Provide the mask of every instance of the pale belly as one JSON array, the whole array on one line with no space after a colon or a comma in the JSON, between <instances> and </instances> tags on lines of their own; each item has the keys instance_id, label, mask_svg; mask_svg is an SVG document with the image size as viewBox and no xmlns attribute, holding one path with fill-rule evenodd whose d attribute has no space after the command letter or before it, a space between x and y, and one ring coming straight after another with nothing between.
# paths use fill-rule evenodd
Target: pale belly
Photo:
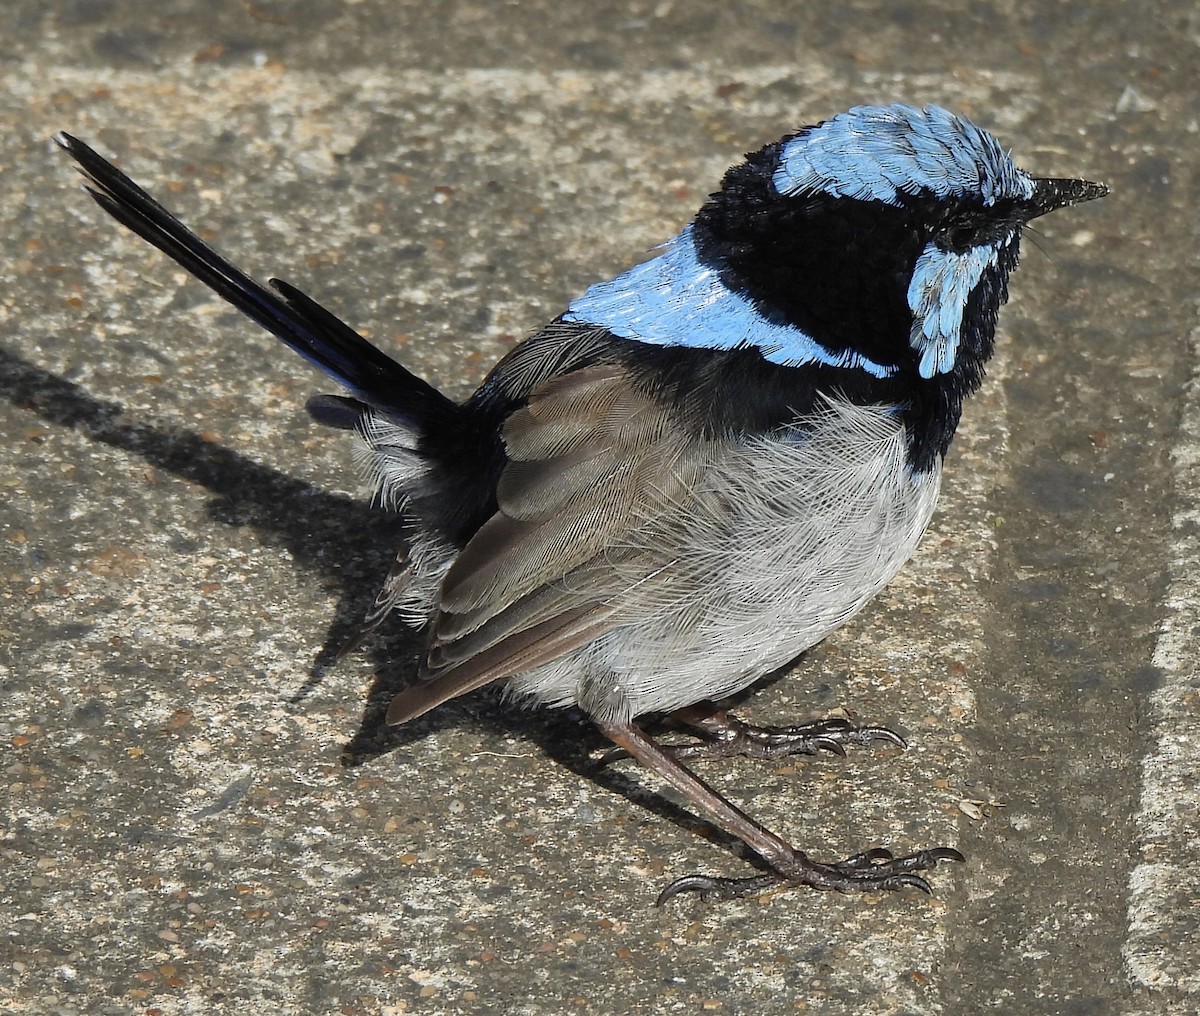
<instances>
[{"instance_id":1,"label":"pale belly","mask_svg":"<svg viewBox=\"0 0 1200 1016\"><path fill-rule=\"evenodd\" d=\"M790 439L760 439L727 449L683 505L670 505L631 538L647 551L617 586L620 624L608 634L556 662L517 676L510 684L511 692L553 705L579 704L592 715L620 720L648 712L667 711L705 699L731 694L790 661L849 619L885 585L913 553L936 505L941 469L914 476L907 467L905 436L899 420L884 407L861 408L834 403L819 429Z\"/></svg>"}]
</instances>

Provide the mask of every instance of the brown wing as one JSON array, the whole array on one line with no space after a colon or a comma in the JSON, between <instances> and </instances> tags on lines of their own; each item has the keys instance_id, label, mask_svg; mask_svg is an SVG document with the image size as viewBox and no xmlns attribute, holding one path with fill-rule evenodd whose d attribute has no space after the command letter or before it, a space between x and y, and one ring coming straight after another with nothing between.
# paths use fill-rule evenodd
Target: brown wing
<instances>
[{"instance_id":1,"label":"brown wing","mask_svg":"<svg viewBox=\"0 0 1200 1016\"><path fill-rule=\"evenodd\" d=\"M703 461L695 438L673 425L665 409L632 386L622 367L600 364L576 371L536 389L527 406L510 416L503 433L509 460L497 487L498 512L472 538L445 576L426 661L428 679L397 695L389 708L388 723L401 723L457 695L557 659L614 628L621 603L613 601L616 567L627 577L640 557L649 557L636 535L670 505L679 503L694 485Z\"/></svg>"}]
</instances>

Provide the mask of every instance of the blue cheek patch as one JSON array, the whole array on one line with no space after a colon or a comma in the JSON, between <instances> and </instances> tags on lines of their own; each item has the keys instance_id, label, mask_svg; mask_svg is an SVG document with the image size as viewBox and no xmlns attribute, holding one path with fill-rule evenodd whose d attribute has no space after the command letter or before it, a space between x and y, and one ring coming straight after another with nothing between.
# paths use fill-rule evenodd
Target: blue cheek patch
<instances>
[{"instance_id":1,"label":"blue cheek patch","mask_svg":"<svg viewBox=\"0 0 1200 1016\"><path fill-rule=\"evenodd\" d=\"M919 374L926 379L953 371L958 351L964 313L968 299L987 269L997 264L1002 244L977 247L965 253L946 252L929 243L917 260L906 299L914 317L909 343L920 355Z\"/></svg>"},{"instance_id":2,"label":"blue cheek patch","mask_svg":"<svg viewBox=\"0 0 1200 1016\"><path fill-rule=\"evenodd\" d=\"M785 366L816 364L861 369L878 378L894 375L898 369L872 361L851 350L831 351L796 327L769 319L745 296L725 286L716 270L700 261L695 246L691 225L665 245L662 254L604 283L595 284L569 305L563 320L602 326L617 336L658 345L724 349L755 347L766 360Z\"/></svg>"},{"instance_id":3,"label":"blue cheek patch","mask_svg":"<svg viewBox=\"0 0 1200 1016\"><path fill-rule=\"evenodd\" d=\"M900 102L884 107L857 106L785 142L772 181L780 195L822 194L898 205L902 194L928 193L940 197L978 195L986 207L1001 198L1030 198L1033 193L1032 178L1017 168L992 136L970 122L938 106L915 107Z\"/></svg>"}]
</instances>

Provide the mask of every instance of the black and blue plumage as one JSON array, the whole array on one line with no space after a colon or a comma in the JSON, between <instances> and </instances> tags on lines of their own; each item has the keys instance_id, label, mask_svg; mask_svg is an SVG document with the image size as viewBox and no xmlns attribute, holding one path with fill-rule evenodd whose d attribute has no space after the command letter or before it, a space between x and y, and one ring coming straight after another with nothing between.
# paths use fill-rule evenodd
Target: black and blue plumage
<instances>
[{"instance_id":1,"label":"black and blue plumage","mask_svg":"<svg viewBox=\"0 0 1200 1016\"><path fill-rule=\"evenodd\" d=\"M1106 188L1086 181L1037 179L1018 169L990 134L937 106L894 105L856 108L768 145L734 166L691 223L647 262L587 290L559 317L505 356L465 404L454 404L294 288L276 280L264 289L219 256L91 148L64 134L58 140L79 163L95 201L337 381L349 395L313 397L308 408L319 421L358 432L360 457L377 498L408 516L412 529L365 628L394 611L429 633L419 680L393 700L388 721L402 723L453 697L495 681L534 703L580 706L616 744L654 770L760 855L766 873L748 878L686 876L669 885L659 900L685 890L734 898L781 884L859 890L930 886L917 872L962 855L942 846L898 858L878 848L832 864L814 861L722 798L683 762L738 753L764 757L900 738L887 729L827 721L782 728L752 728L711 703L784 665L850 617L891 579L916 546L936 503L942 460L958 424L963 400L980 385L1025 223L1054 209L1102 196ZM636 722L646 713L669 713L699 736L692 746L661 747Z\"/></svg>"}]
</instances>

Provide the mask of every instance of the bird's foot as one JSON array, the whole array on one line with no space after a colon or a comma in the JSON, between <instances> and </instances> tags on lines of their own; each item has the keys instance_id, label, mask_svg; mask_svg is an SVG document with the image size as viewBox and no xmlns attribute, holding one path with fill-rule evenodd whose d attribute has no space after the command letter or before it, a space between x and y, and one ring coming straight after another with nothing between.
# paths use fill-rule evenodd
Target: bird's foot
<instances>
[{"instance_id":1,"label":"bird's foot","mask_svg":"<svg viewBox=\"0 0 1200 1016\"><path fill-rule=\"evenodd\" d=\"M825 750L845 757L845 745L868 745L876 741L885 741L902 748L906 747L905 739L889 728L880 726L857 726L843 718L829 718L790 726L760 726L749 724L724 710L702 711L699 706L671 714L671 720L687 728L696 735L696 741L680 744L660 745L665 752L678 761L722 759L740 755L754 759L767 760L799 754L813 755ZM599 762L603 765L629 756L618 748L605 754Z\"/></svg>"},{"instance_id":2,"label":"bird's foot","mask_svg":"<svg viewBox=\"0 0 1200 1016\"><path fill-rule=\"evenodd\" d=\"M768 760L798 754L814 755L823 750L844 756L846 745L868 745L875 741L887 741L901 748L907 747L904 739L890 728L876 726L857 726L843 718L829 718L796 725L780 726L752 725L727 712L713 713L704 723L693 726L699 740L690 744L678 746L676 757L682 759L717 759L740 755L755 759Z\"/></svg>"},{"instance_id":3,"label":"bird's foot","mask_svg":"<svg viewBox=\"0 0 1200 1016\"><path fill-rule=\"evenodd\" d=\"M932 889L927 880L916 872L932 869L940 861L964 862L964 856L954 848L936 847L897 857L886 849L874 848L831 864L814 861L798 850L788 863L779 865L773 872L750 877L736 878L694 874L677 878L663 889L656 902L659 906L681 893L698 892L705 900L732 900L760 894L774 888L786 886L805 886L820 890L836 890L846 892L872 892L915 888L932 896Z\"/></svg>"}]
</instances>

